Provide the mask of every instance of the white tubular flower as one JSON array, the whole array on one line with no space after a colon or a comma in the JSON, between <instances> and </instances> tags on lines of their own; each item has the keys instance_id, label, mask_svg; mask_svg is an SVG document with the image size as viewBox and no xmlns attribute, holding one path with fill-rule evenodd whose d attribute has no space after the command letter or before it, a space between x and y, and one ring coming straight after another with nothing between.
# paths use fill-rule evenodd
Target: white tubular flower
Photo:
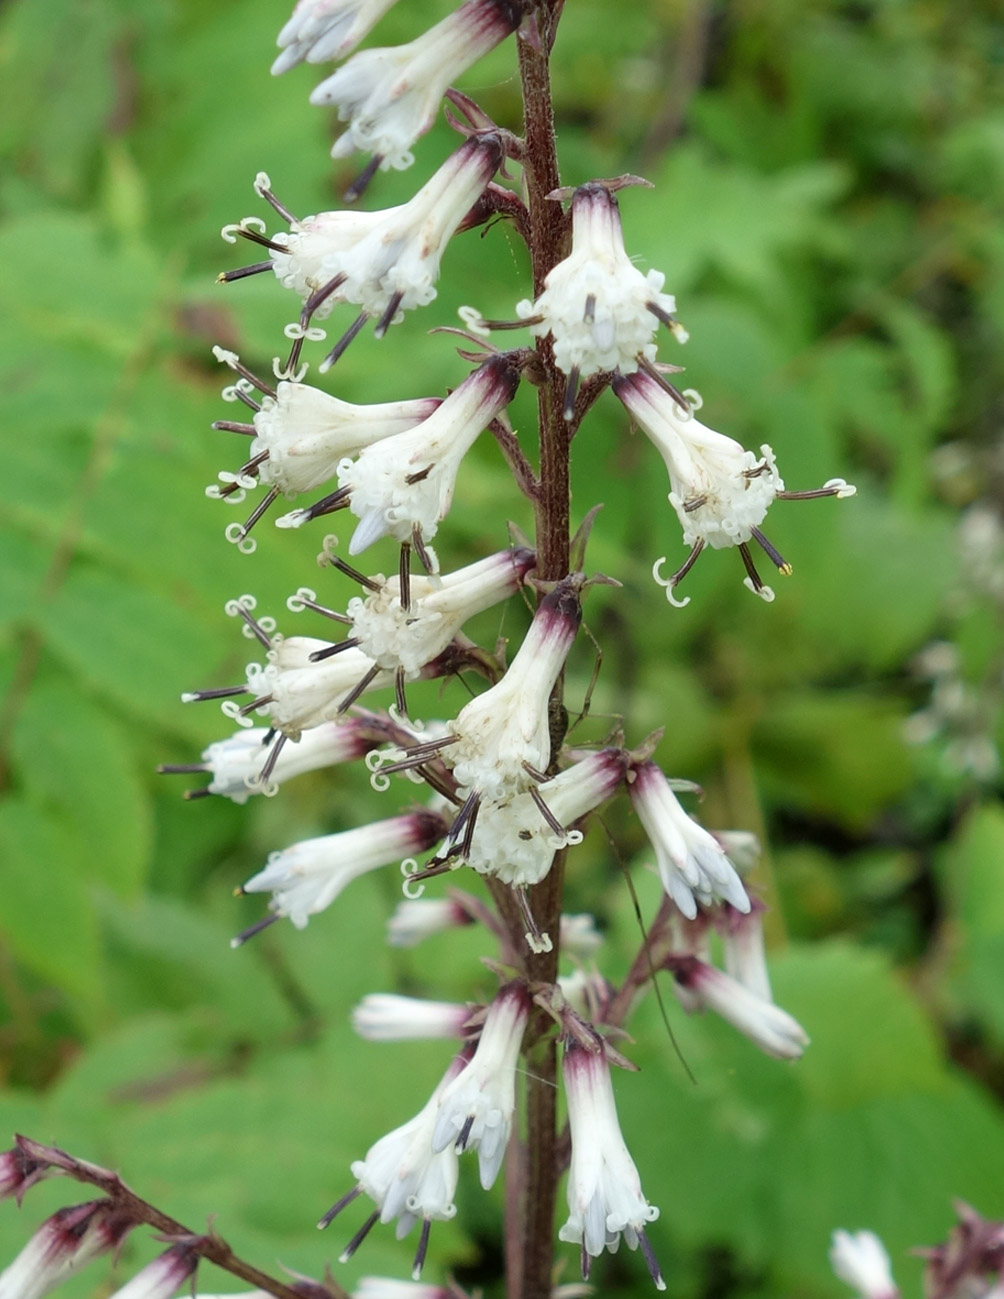
<instances>
[{"instance_id":1,"label":"white tubular flower","mask_svg":"<svg viewBox=\"0 0 1004 1299\"><path fill-rule=\"evenodd\" d=\"M451 505L459 464L481 431L505 408L517 388L520 376L505 353L492 357L458 386L430 417L413 429L364 449L356 461L344 460L338 469L338 486L349 490L349 508L360 521L349 544L350 555L359 554L375 541L387 535L408 543L418 534L424 542L432 539Z\"/></svg>"},{"instance_id":2,"label":"white tubular flower","mask_svg":"<svg viewBox=\"0 0 1004 1299\"><path fill-rule=\"evenodd\" d=\"M679 985L689 996L684 999L684 1007L689 1009L696 1003L700 1008L713 1010L767 1054L779 1059L792 1060L802 1057L810 1039L795 1019L773 1003L758 996L727 974L696 958L684 956L669 958L667 963Z\"/></svg>"},{"instance_id":3,"label":"white tubular flower","mask_svg":"<svg viewBox=\"0 0 1004 1299\"><path fill-rule=\"evenodd\" d=\"M279 490L284 496L294 497L334 478L344 457L357 455L364 447L416 426L435 411L442 399L430 398L356 406L306 384L285 380L278 383L275 398L265 396L253 419L257 435L251 446L249 459L266 456L257 473L260 481Z\"/></svg>"},{"instance_id":4,"label":"white tubular flower","mask_svg":"<svg viewBox=\"0 0 1004 1299\"><path fill-rule=\"evenodd\" d=\"M581 832L564 829L610 798L624 778L625 761L621 750L601 750L535 788L536 798L529 793L518 793L498 802L485 802L480 806L476 826L464 858L481 875L493 875L513 887L533 885L546 877L558 849L581 841ZM449 842L440 851L440 855L455 855ZM552 821L545 820L538 798L546 806ZM562 918L563 946L567 918ZM451 760L450 749L444 755ZM591 921L591 917L577 918Z\"/></svg>"},{"instance_id":5,"label":"white tubular flower","mask_svg":"<svg viewBox=\"0 0 1004 1299\"><path fill-rule=\"evenodd\" d=\"M397 1041L461 1037L471 1014L471 1008L462 1004L407 997L399 995L374 993L366 996L352 1011L352 1024L357 1034L370 1041Z\"/></svg>"},{"instance_id":6,"label":"white tubular flower","mask_svg":"<svg viewBox=\"0 0 1004 1299\"><path fill-rule=\"evenodd\" d=\"M445 650L468 619L514 594L536 561L536 553L528 547L503 551L433 581L416 574L409 577L409 606L402 606L399 576L385 580L379 577L380 589L365 598L354 597L346 607L360 649L384 670L403 668L406 674L415 673Z\"/></svg>"},{"instance_id":7,"label":"white tubular flower","mask_svg":"<svg viewBox=\"0 0 1004 1299\"><path fill-rule=\"evenodd\" d=\"M115 1292L111 1299L169 1299L181 1284L196 1271L200 1256L188 1245L176 1245L166 1251L145 1267L124 1286Z\"/></svg>"},{"instance_id":8,"label":"white tubular flower","mask_svg":"<svg viewBox=\"0 0 1004 1299\"><path fill-rule=\"evenodd\" d=\"M566 578L539 605L527 635L502 680L464 707L449 728L457 741L445 752L459 786L475 792L483 800L501 800L527 790L534 782L532 771L545 772L551 758L547 708L549 697L576 635L582 615L576 580Z\"/></svg>"},{"instance_id":9,"label":"white tubular flower","mask_svg":"<svg viewBox=\"0 0 1004 1299\"><path fill-rule=\"evenodd\" d=\"M0 1299L39 1299L102 1254L118 1246L135 1223L121 1214L107 1198L59 1210L43 1223L17 1257L0 1275Z\"/></svg>"},{"instance_id":10,"label":"white tubular flower","mask_svg":"<svg viewBox=\"0 0 1004 1299\"><path fill-rule=\"evenodd\" d=\"M353 1299L457 1299L456 1293L448 1288L429 1284L382 1277L369 1276L360 1278L352 1293Z\"/></svg>"},{"instance_id":11,"label":"white tubular flower","mask_svg":"<svg viewBox=\"0 0 1004 1299\"><path fill-rule=\"evenodd\" d=\"M606 1249L615 1253L622 1237L631 1249L641 1246L656 1288L665 1289L663 1278L645 1234L645 1225L659 1217L659 1210L645 1201L639 1175L621 1134L616 1111L608 1061L604 1049L593 1053L572 1040L564 1047L563 1071L571 1136L571 1159L567 1187L569 1218L559 1231L560 1240L580 1244L583 1277L588 1278L591 1262Z\"/></svg>"},{"instance_id":12,"label":"white tubular flower","mask_svg":"<svg viewBox=\"0 0 1004 1299\"><path fill-rule=\"evenodd\" d=\"M697 915L697 902L708 906L717 900L727 901L740 912L747 914L752 906L738 875L718 840L684 812L663 772L654 762L648 761L635 766L629 776L630 798L655 851L659 874L666 891L683 914L691 920Z\"/></svg>"},{"instance_id":13,"label":"white tubular flower","mask_svg":"<svg viewBox=\"0 0 1004 1299\"><path fill-rule=\"evenodd\" d=\"M415 1117L378 1140L361 1160L353 1162L351 1169L361 1191L375 1202L379 1222L387 1224L397 1218L396 1237L401 1240L420 1219L424 1226L413 1275L416 1280L423 1260L429 1222L450 1220L457 1213L453 1198L458 1180L459 1160L455 1150L450 1146L438 1151L433 1149L432 1141L440 1095L463 1067L462 1055L453 1061L427 1103Z\"/></svg>"},{"instance_id":14,"label":"white tubular flower","mask_svg":"<svg viewBox=\"0 0 1004 1299\"><path fill-rule=\"evenodd\" d=\"M244 804L252 795L273 792L280 785L301 774L355 760L365 755L376 743L367 737L364 723L356 719L346 719L340 722L325 722L303 733L298 741L283 744L267 778L262 779L262 770L270 757L270 730L264 726L241 730L225 740L215 742L202 752L202 763L184 767L184 771L204 771L212 777L205 792L227 798L238 804Z\"/></svg>"},{"instance_id":15,"label":"white tubular flower","mask_svg":"<svg viewBox=\"0 0 1004 1299\"><path fill-rule=\"evenodd\" d=\"M899 1292L892 1275L889 1256L882 1242L875 1233L865 1230L852 1233L845 1230L835 1230L832 1237L829 1259L835 1275L854 1289L861 1299L895 1299Z\"/></svg>"},{"instance_id":16,"label":"white tubular flower","mask_svg":"<svg viewBox=\"0 0 1004 1299\"><path fill-rule=\"evenodd\" d=\"M771 447L762 445L759 458L739 443L701 424L693 415L694 405L684 408L652 375L638 372L628 377L617 377L612 384L617 395L662 456L670 478L671 489L668 498L682 524L684 541L692 550L687 562L667 580L658 575L666 557L660 558L653 570L657 582L665 587L670 603L681 605L672 592L706 545L716 549L737 546L747 572L744 585L769 603L775 593L759 578L748 544L754 538L784 577L793 570L759 528L774 499L805 499L824 496L849 497L857 490L842 479L832 479L821 488L805 492L787 492L777 471Z\"/></svg>"},{"instance_id":17,"label":"white tubular flower","mask_svg":"<svg viewBox=\"0 0 1004 1299\"><path fill-rule=\"evenodd\" d=\"M337 105L339 120L349 124L332 149L332 157L345 157L356 151L372 153L379 168L406 168L412 164L411 145L432 127L445 91L454 80L519 26L524 10L519 0L468 0L460 8L412 42L398 47L376 48L357 53L344 66L316 87L309 99L314 105Z\"/></svg>"},{"instance_id":18,"label":"white tubular flower","mask_svg":"<svg viewBox=\"0 0 1004 1299\"><path fill-rule=\"evenodd\" d=\"M674 322L675 298L662 292L665 276L654 269L643 275L626 254L616 198L605 185L594 182L578 187L572 201L572 252L551 270L536 301L524 300L517 304L516 314L527 321L533 335L552 334L556 363L565 375L586 378L601 371L618 370L624 375L636 371L641 358L653 362L657 349L653 337L660 320L665 321L684 342L687 334Z\"/></svg>"},{"instance_id":19,"label":"white tubular flower","mask_svg":"<svg viewBox=\"0 0 1004 1299\"><path fill-rule=\"evenodd\" d=\"M270 253L276 278L307 302L313 293L331 288L326 300L313 307L313 319L324 319L338 301L358 304L365 315L379 317L378 333L400 318L400 313L434 300L441 258L447 244L494 175L503 154L497 134L489 133L472 137L451 156L407 204L371 213L348 210L324 213L291 223L290 234L275 234L273 242L283 247Z\"/></svg>"},{"instance_id":20,"label":"white tubular flower","mask_svg":"<svg viewBox=\"0 0 1004 1299\"><path fill-rule=\"evenodd\" d=\"M294 636L276 640L267 655L268 665L250 664L247 669L247 685L257 704L257 710L268 717L270 725L280 730L290 739L297 740L304 731L334 719L342 709L344 700L368 677L367 691L393 685L393 674L380 671L370 658L355 647L319 661L311 661L311 656L330 648L329 642L315 638ZM224 706L225 714L236 716L233 708ZM246 705L245 712L254 705Z\"/></svg>"},{"instance_id":21,"label":"white tubular flower","mask_svg":"<svg viewBox=\"0 0 1004 1299\"><path fill-rule=\"evenodd\" d=\"M409 948L414 947L427 938L451 928L467 926L473 921L460 904L452 899L423 899L405 900L399 903L388 922L387 931L387 942L390 947Z\"/></svg>"},{"instance_id":22,"label":"white tubular flower","mask_svg":"<svg viewBox=\"0 0 1004 1299\"><path fill-rule=\"evenodd\" d=\"M724 918L723 950L726 973L754 995L768 1002L773 1000L766 958L763 927L763 904L755 903L750 912L744 915L729 907Z\"/></svg>"},{"instance_id":23,"label":"white tubular flower","mask_svg":"<svg viewBox=\"0 0 1004 1299\"><path fill-rule=\"evenodd\" d=\"M271 892L270 909L278 915L288 917L297 928L304 929L310 917L328 907L350 882L366 873L428 849L442 836L444 825L442 818L426 809L416 809L401 815L347 831L304 841L270 855L267 866L243 886L243 893Z\"/></svg>"},{"instance_id":24,"label":"white tubular flower","mask_svg":"<svg viewBox=\"0 0 1004 1299\"><path fill-rule=\"evenodd\" d=\"M515 1100L515 1075L524 1032L532 1005L528 990L522 982L514 981L502 987L489 1007L475 1052L463 1069L444 1089L440 1096L432 1141L433 1149L439 1151L454 1147L457 1152L475 1148L478 1152L480 1182L486 1190L493 1185L503 1162L511 1131Z\"/></svg>"},{"instance_id":25,"label":"white tubular flower","mask_svg":"<svg viewBox=\"0 0 1004 1299\"><path fill-rule=\"evenodd\" d=\"M579 967L571 975L558 975L557 985L569 1006L585 1020L596 1022L602 1020L614 995L613 987L594 966L590 969Z\"/></svg>"},{"instance_id":26,"label":"white tubular flower","mask_svg":"<svg viewBox=\"0 0 1004 1299\"><path fill-rule=\"evenodd\" d=\"M272 75L279 75L303 61L314 64L326 61L337 61L353 50L369 33L397 0L298 0L291 16L278 35L277 44L282 51L271 66Z\"/></svg>"}]
</instances>

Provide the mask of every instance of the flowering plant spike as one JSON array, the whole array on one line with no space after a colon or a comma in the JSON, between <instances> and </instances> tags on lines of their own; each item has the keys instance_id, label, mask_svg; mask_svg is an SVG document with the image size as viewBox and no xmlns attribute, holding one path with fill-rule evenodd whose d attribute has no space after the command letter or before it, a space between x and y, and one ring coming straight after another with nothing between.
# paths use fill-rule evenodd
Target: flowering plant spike
<instances>
[{"instance_id":1,"label":"flowering plant spike","mask_svg":"<svg viewBox=\"0 0 1004 1299\"><path fill-rule=\"evenodd\" d=\"M588 541L605 533L597 502L573 500L573 452L592 455L591 407L602 399L625 440L636 425L645 473L668 474L667 556L679 532L686 554L669 577L653 570L668 599L638 590L647 619L688 618L675 591L703 550L738 549L748 588L770 603L753 547L786 577L792 569L763 529L775 500L854 495L843 477L806 491L787 490L770 444L755 449L697 419L700 397L672 382L688 334L677 318L676 267L643 270L646 249L627 246L618 203L638 202L640 177L560 179L549 76L563 0L467 0L423 34L423 6L400 0L393 16L416 31L413 40L358 49L396 0L300 0L279 32L272 72L305 75L299 64L341 63L308 96L343 122L332 156L365 155L347 203L373 182L375 208L321 210L318 194L277 196L263 171L253 186L280 229L253 215L223 229L224 240L255 244L262 260L221 272L225 285L256 275L292 317L270 358L213 349L230 374L222 396L244 416L214 426L248 440L245 462L222 469L207 495L230 506L254 496L250 515L225 530L245 555L280 539L263 521L279 498L308 500L268 518L303 555L303 580L281 610L261 610L253 593L225 603L248 646L228 684L186 692L185 702L217 701L227 724L197 758L160 767L206 781L187 793L243 803L301 780L341 791L302 835L247 867L241 894L268 894L268 912L233 940L237 948L285 917L261 943L294 944L307 924L335 936L324 1011L350 1020L392 1077L397 1042L424 1041L440 1076L396 1114L360 1118L356 1159L330 1171L333 1203L318 1225L348 1222L343 1262L380 1226L408 1236L412 1282L368 1276L356 1291L364 1299L463 1296L441 1265L470 1199L504 1179L509 1299L542 1299L568 1259L588 1278L622 1242L636 1254L622 1264L663 1290L659 1210L643 1194L647 1154L633 1117L630 1012L653 984L677 994L666 1014L711 1012L787 1069L809 1048L807 1029L772 1000L757 841L748 828L717 830L696 817L698 786L669 774L654 754L673 702L650 721L648 740L616 719L590 720L591 604L632 575L591 571ZM206 1257L275 1299L346 1299L335 1272L319 1281L273 1277L238 1258L214 1231L200 1237L138 1197L116 1174L25 1138L0 1160L0 1195L18 1199L54 1173L99 1188L100 1198L55 1213L0 1277L0 1299L36 1299L146 1223L167 1249L119 1290L124 1299L168 1299ZM384 987L351 1006L340 1002L337 943L344 892L368 873L403 893L392 915L370 916L371 938L401 949L452 942L459 928L479 934L485 961L472 972L473 1002L444 987L442 999ZM486 322L475 302L452 328L434 306L453 242L478 225L490 240L501 222L526 249L530 274L512 288L515 320ZM606 962L604 928L584 907L578 873L587 834L602 860L658 874L661 901L643 917L634 963ZM342 377L365 346L373 336L438 327L449 384L397 364L363 400L346 401ZM499 123L454 82L492 50L519 75L524 119ZM887 1258L874 1236L836 1234L833 1267L866 1299L895 1299ZM381 208L381 171L416 166L413 197ZM443 114L461 138L450 153L435 136L411 153ZM530 538L506 524L521 505L534 524ZM510 351L491 343L497 329L523 331ZM563 1176L568 1217L559 1227L553 1213ZM352 520L341 537L327 530L332 514ZM600 812L616 804L622 814L596 830ZM415 682L441 682L436 701Z\"/></svg>"}]
</instances>

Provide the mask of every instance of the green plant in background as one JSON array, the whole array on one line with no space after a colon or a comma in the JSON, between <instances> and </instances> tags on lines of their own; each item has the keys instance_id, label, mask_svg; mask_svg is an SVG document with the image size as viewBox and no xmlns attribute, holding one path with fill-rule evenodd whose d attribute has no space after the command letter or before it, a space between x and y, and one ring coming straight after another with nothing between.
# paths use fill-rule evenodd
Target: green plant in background
<instances>
[{"instance_id":1,"label":"green plant in background","mask_svg":"<svg viewBox=\"0 0 1004 1299\"><path fill-rule=\"evenodd\" d=\"M625 591L590 590L585 618L607 653L591 706L638 737L669 713L659 764L702 780L702 821L767 830L768 939L776 994L814 1039L796 1071L766 1061L704 1020L671 1020L697 1089L676 1064L654 1006L631 1021L642 1071L620 1116L659 1218L660 1260L673 1290L827 1289L825 1246L834 1225L875 1227L899 1260L908 1244L939 1238L952 1193L997 1214L1000 941L1001 827L992 801L1000 668L992 522L999 518L993 393L999 388L1000 24L992 6L947 17L938 5L650 7L610 32L604 6L581 2L562 16L555 95L566 180L643 170L657 186L624 199L625 242L667 273L691 331L685 380L707 398L701 418L749 446L772 445L789 484L811 484L848 465L863 491L848 509L773 511L768 535L798 570L770 610L737 599L729 557L705 557L687 578L690 607L652 617L651 561L673 545L664 478L637 472L647 453L611 397L600 399L576 445L575 511L606 502L589 544L589 567L621 577ZM65 5L7 7L1 48L11 105L2 137L13 162L2 182L8 471L2 563L5 796L0 810L4 1119L130 1174L179 1219L197 1227L212 1209L238 1252L320 1275L331 1246L309 1226L371 1131L435 1085L425 1047L393 1046L392 1076L372 1077L372 1049L353 1042L345 1012L373 987L484 999L473 928L413 949L376 950L373 920L393 905L394 884L369 874L300 935L268 933L233 955L233 906L226 895L271 848L388 816L378 796L307 775L239 813L221 798L186 809L145 777L170 744L179 763L218 734L173 701L210 662L231 682L244 671L216 611L249 585L272 611L304 580L302 534L272 531L251 562L218 543L218 514L191 486L215 477L221 452L202 427L220 415L209 348L218 341L263 375L288 312L261 278L240 285L240 318L204 286L215 263L204 233L244 209L247 180L265 166L282 197L325 194L324 113L305 119L300 87L261 79L276 22L256 7ZM357 342L335 371L340 399L388 401L387 376L420 366L430 394L457 385L449 348L412 317L364 354ZM473 301L486 318L511 319L518 243L502 226L451 241L435 320ZM612 978L626 973L639 936L622 876L595 832L576 851L570 909L599 914ZM498 452L476 443L449 520L450 566L497 549ZM473 1191L432 1240L429 1268L459 1259L465 1285L494 1278L500 1202L481 1208ZM519 123L518 99L503 46L461 81L497 122ZM363 1269L399 1274L411 1259L371 1233ZM381 173L372 184L375 208L409 201L410 173ZM646 852L639 824L615 809L607 820L628 861ZM414 147L423 178L455 147L440 125ZM482 615L470 632L482 645L516 631L515 612ZM573 709L585 694L594 655L583 641L569 666ZM381 44L415 36L401 5L381 20ZM413 685L407 699L417 717L443 715L432 686ZM20 1249L25 1227L11 1211L0 1222L6 1257ZM33 1191L33 1213L66 1204L65 1184ZM657 882L634 872L643 914L655 912ZM130 1274L151 1248L130 1237L120 1270ZM533 425L523 391L510 411L517 430ZM271 1179L277 1161L291 1170L278 1206ZM951 509L979 503L958 530Z\"/></svg>"}]
</instances>

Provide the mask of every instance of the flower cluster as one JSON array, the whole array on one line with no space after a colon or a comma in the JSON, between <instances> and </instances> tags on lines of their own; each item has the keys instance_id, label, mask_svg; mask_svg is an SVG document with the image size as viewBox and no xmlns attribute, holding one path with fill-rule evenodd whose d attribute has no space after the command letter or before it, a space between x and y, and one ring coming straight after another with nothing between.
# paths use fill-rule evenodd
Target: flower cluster
<instances>
[{"instance_id":1,"label":"flower cluster","mask_svg":"<svg viewBox=\"0 0 1004 1299\"><path fill-rule=\"evenodd\" d=\"M245 594L225 606L256 651L232 684L186 693L185 702L218 700L232 734L162 771L207 777L188 797L220 796L241 804L311 773L336 769L339 782L368 779L387 805L403 789L404 802L359 825L320 812L309 837L275 850L237 893L268 895L268 913L232 940L236 948L282 918L300 931L363 875L401 870L405 897L390 921L388 942L404 949L461 927L480 926L493 950L485 965L500 981L477 1004L372 993L351 1014L358 1034L377 1044L420 1038L452 1044L436 1087L414 1115L376 1140L350 1167L354 1184L320 1220L324 1227L357 1199L372 1206L341 1255L350 1258L376 1224L393 1225L399 1239L419 1227L412 1277L421 1275L432 1225L455 1217L462 1158L473 1151L482 1188L541 1164L551 1198L565 1146L554 1129L554 1089L563 1082L568 1121L567 1215L559 1239L578 1246L584 1278L605 1250L640 1249L655 1287L666 1288L646 1230L657 1219L618 1124L612 1068L632 1066L618 1050L632 1006L650 983L670 978L686 1011L714 1011L773 1057L794 1061L809 1044L804 1028L772 1001L751 835L705 829L677 797L700 792L688 781L669 778L653 758L657 735L630 749L619 723L570 743L589 710L590 687L574 720L564 697L591 587L610 580L584 571L593 510L571 538L569 448L595 398L609 387L663 459L688 558L667 580L654 570L669 599L703 549L738 548L751 590L771 601L752 556L754 542L783 575L791 569L761 529L774 500L854 494L842 478L809 492L787 491L769 445L756 453L697 421L698 398L668 381L676 367L657 360L659 325L687 341L662 272L640 270L626 249L615 192L637 179L597 180L549 193L558 170L536 157L533 131L518 140L449 83L519 28L520 59L545 61L561 6L510 0L469 0L408 44L360 50L315 89L311 102L334 106L345 125L332 154L370 153L352 197L381 169L405 167L448 95L463 141L406 203L383 210L338 209L297 219L260 172L254 190L287 226L273 233L255 216L222 230L266 250L263 261L222 273L224 283L271 272L297 303L288 356L256 369L231 350L214 350L234 376L222 395L248 414L215 426L249 440L243 464L220 472L207 495L235 506L263 487L251 514L225 531L243 553L256 548L251 533L278 499L320 494L274 519L275 527L315 539L322 579L289 595L285 608L314 634L289 633ZM402 374L375 404L354 404L306 378L325 323L344 304L356 314L315 367L323 375L371 321L377 337L435 299L441 264L455 235L500 216L529 242L537 291L515 305L516 322L486 322L465 308L461 371L447 393L410 395ZM563 884L598 813L619 798L635 840L624 860L651 850L663 894L618 985L602 974L603 928L591 914L562 915ZM0 1278L0 1299L36 1299L92 1256L115 1247L135 1219L117 1217L113 1174L104 1175L113 1198L62 1210ZM536 520L532 542L488 508L467 509L468 562L442 565L436 550L463 481L463 460L489 431ZM301 0L281 32L274 72L349 56L394 0ZM172 1236L168 1251L120 1292L129 1299L163 1299L193 1272L204 1238ZM0 1163L0 1192L18 1196L53 1169L80 1177L82 1169L22 1144ZM506 1197L524 1213L510 1230L538 1270L533 1294L551 1284L538 1222L522 1181ZM507 414L522 386L539 391L539 454L528 453ZM493 326L527 329L533 345L502 352L484 339ZM865 1247L840 1242L842 1274L878 1273ZM316 525L343 510L354 519L345 545ZM435 716L415 682L444 681ZM471 885L425 898L424 889L445 876ZM472 697L454 709L445 687L459 676ZM363 571L351 562L374 549L385 571ZM521 1126L545 1145L539 1161L528 1159ZM865 1299L892 1299L873 1277ZM528 1123L516 1121L519 1093L527 1095ZM532 611L520 638L521 598Z\"/></svg>"}]
</instances>

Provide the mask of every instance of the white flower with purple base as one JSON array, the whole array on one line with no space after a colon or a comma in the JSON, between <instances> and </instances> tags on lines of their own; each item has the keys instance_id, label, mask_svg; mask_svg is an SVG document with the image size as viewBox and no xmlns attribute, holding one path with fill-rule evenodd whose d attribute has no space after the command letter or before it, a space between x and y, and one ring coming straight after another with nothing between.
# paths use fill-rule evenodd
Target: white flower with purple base
<instances>
[{"instance_id":1,"label":"white flower with purple base","mask_svg":"<svg viewBox=\"0 0 1004 1299\"><path fill-rule=\"evenodd\" d=\"M271 68L272 75L279 75L303 61L313 64L341 59L363 40L397 0L299 0L291 16L279 33L276 44L282 49Z\"/></svg>"}]
</instances>

